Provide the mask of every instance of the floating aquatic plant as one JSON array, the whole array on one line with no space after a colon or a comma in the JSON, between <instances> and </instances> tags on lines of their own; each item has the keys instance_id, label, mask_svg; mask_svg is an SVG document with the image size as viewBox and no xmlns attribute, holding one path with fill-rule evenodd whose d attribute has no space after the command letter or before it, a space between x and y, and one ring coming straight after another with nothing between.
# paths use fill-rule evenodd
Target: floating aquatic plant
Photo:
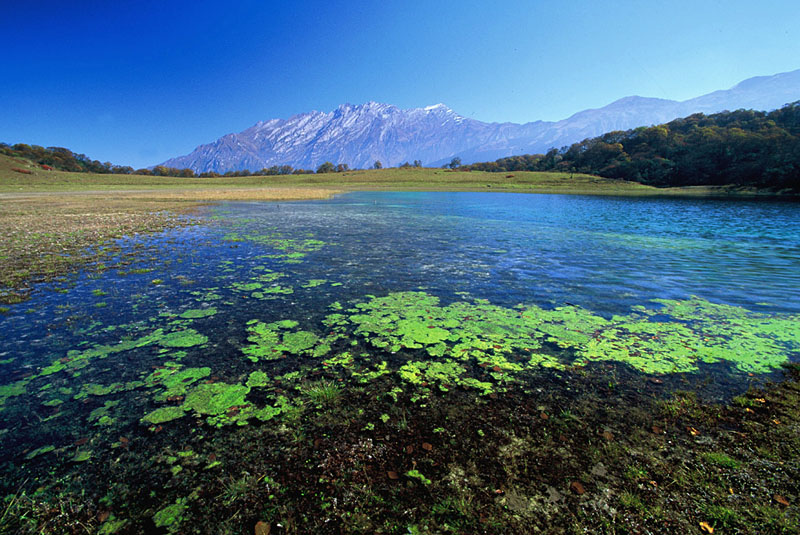
<instances>
[{"instance_id":1,"label":"floating aquatic plant","mask_svg":"<svg viewBox=\"0 0 800 535\"><path fill-rule=\"evenodd\" d=\"M195 319L208 317L217 314L217 309L212 307L211 308L201 309L191 309L184 312L180 315L181 318L186 319Z\"/></svg>"}]
</instances>

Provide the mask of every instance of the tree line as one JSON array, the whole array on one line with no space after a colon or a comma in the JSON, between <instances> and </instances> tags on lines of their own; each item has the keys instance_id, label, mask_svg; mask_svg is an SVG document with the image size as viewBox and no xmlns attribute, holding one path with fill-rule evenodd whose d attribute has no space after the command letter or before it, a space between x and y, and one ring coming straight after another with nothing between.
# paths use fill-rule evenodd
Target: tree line
<instances>
[{"instance_id":1,"label":"tree line","mask_svg":"<svg viewBox=\"0 0 800 535\"><path fill-rule=\"evenodd\" d=\"M327 161L318 166L316 170L310 169L295 168L290 165L276 165L256 171L240 170L221 173L211 171L198 174L189 168L176 168L160 165L149 168L134 169L133 167L114 165L109 162L101 162L94 160L83 154L77 154L63 147L45 147L20 143L12 145L0 142L0 153L12 157L24 158L43 166L63 171L105 174L133 174L137 175L200 178L291 175L322 173L341 173L351 170L347 163L334 164ZM401 168L422 167L421 160L414 160L413 165L407 162L400 165ZM373 169L380 169L384 167L380 161L375 161Z\"/></svg>"},{"instance_id":2,"label":"tree line","mask_svg":"<svg viewBox=\"0 0 800 535\"><path fill-rule=\"evenodd\" d=\"M105 174L128 174L156 176L184 177L188 178L197 177L203 178L212 177L236 177L256 175L273 175L312 174L314 170L296 169L289 165L274 166L255 172L247 170L229 171L224 173L210 172L196 173L190 168L177 168L160 165L149 168L134 169L130 166L121 166L110 163L93 160L84 154L77 154L66 148L60 147L45 147L20 143L12 145L5 143L0 143L0 153L11 157L24 158L43 166L63 171Z\"/></svg>"},{"instance_id":3,"label":"tree line","mask_svg":"<svg viewBox=\"0 0 800 535\"><path fill-rule=\"evenodd\" d=\"M558 149L551 149L545 154L529 154L462 166L458 169L497 172L530 171L555 171L583 173L628 180L659 187L705 185L735 185L800 191L800 100L771 112L744 110L706 115L698 113L660 125L612 132Z\"/></svg>"}]
</instances>

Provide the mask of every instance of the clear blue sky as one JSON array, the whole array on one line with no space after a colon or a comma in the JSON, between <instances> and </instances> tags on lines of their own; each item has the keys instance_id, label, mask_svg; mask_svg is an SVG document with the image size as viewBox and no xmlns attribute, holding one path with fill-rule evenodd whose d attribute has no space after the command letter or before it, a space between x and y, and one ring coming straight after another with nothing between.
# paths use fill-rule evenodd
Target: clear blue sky
<instances>
[{"instance_id":1,"label":"clear blue sky","mask_svg":"<svg viewBox=\"0 0 800 535\"><path fill-rule=\"evenodd\" d=\"M800 69L800 8L796 0L744 1L493 1L445 0L307 1L168 1L86 0L49 2L30 0L5 6L0 23L0 141L66 147L99 160L137 167L152 165L262 120L313 110L328 111L343 103L387 102L405 109L443 102L462 115L485 121L559 120L581 109L599 107L630 94L682 100L731 86L746 78Z\"/></svg>"}]
</instances>

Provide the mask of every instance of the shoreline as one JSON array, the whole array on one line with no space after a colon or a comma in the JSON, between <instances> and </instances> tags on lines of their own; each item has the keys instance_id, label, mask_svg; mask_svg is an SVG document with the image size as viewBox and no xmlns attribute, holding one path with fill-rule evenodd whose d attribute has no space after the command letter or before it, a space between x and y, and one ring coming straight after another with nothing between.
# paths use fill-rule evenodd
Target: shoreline
<instances>
[{"instance_id":1,"label":"shoreline","mask_svg":"<svg viewBox=\"0 0 800 535\"><path fill-rule=\"evenodd\" d=\"M44 170L31 164L29 176L5 169L6 161L0 158L0 283L0 304L12 304L25 300L31 283L50 281L94 263L103 266L101 257L88 250L101 248L116 239L137 234L159 232L175 226L190 224L183 216L190 215L203 205L223 201L285 201L329 198L337 194L361 191L408 191L509 193L670 198L759 200L764 201L796 201L797 194L724 186L699 186L662 189L624 181L579 174L532 172L493 173L425 168L364 170L324 174L232 177L210 179L125 175L99 175Z\"/></svg>"}]
</instances>

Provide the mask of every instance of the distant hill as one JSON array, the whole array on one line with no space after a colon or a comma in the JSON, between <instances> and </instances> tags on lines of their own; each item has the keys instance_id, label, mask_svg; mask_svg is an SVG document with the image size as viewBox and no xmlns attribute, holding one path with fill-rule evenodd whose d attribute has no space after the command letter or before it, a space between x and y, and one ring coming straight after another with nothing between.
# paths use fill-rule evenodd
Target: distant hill
<instances>
[{"instance_id":1,"label":"distant hill","mask_svg":"<svg viewBox=\"0 0 800 535\"><path fill-rule=\"evenodd\" d=\"M507 157L488 162L470 164L462 169L496 172L531 171L554 171L583 173L638 182L653 186L713 186L728 185L800 192L800 101L769 112L744 110L707 115L698 113L660 125L606 133L601 136L587 139L560 150L553 149L544 154L532 154Z\"/></svg>"},{"instance_id":2,"label":"distant hill","mask_svg":"<svg viewBox=\"0 0 800 535\"><path fill-rule=\"evenodd\" d=\"M330 112L311 111L287 118L262 121L239 133L228 134L211 143L199 146L190 154L165 161L162 166L179 169L188 168L198 172L256 171L274 166L289 165L295 168L315 169L324 162L344 163L353 168L370 168L376 160L387 166L396 166L407 161L421 160L425 166L437 166L459 156L463 163L494 159L515 154L542 153L553 147L559 148L607 132L663 123L699 112L708 114L726 110L749 109L769 111L800 99L800 69L791 72L748 79L727 90L722 90L681 102L635 96L622 98L602 108L585 110L557 122L536 121L524 124L508 123L486 123L461 116L443 104L404 110L392 105L371 102L361 105L345 104Z\"/></svg>"}]
</instances>

